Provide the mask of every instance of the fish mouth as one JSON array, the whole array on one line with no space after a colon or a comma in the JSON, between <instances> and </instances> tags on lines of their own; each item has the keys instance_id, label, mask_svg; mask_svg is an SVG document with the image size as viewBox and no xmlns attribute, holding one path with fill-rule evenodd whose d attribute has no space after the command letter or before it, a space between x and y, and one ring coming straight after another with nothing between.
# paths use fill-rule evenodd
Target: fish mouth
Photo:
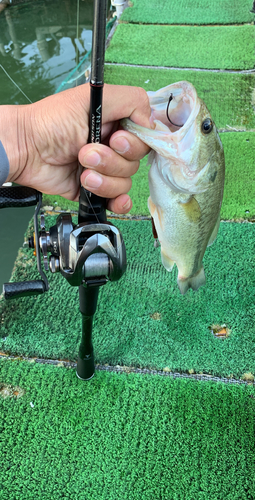
<instances>
[{"instance_id":1,"label":"fish mouth","mask_svg":"<svg viewBox=\"0 0 255 500\"><path fill-rule=\"evenodd\" d=\"M185 81L181 81L163 88L155 92L148 92L151 109L151 116L156 126L156 130L171 133L174 142L180 141L188 131L194 122L199 112L200 106L196 90L191 83Z\"/></svg>"},{"instance_id":2,"label":"fish mouth","mask_svg":"<svg viewBox=\"0 0 255 500\"><path fill-rule=\"evenodd\" d=\"M198 98L196 90L191 83L185 81L181 81L163 88L156 92L148 92L151 109L151 114L159 140L155 149L166 158L172 160L170 164L159 173L168 183L174 192L189 193L195 193L202 188L196 186L199 174L196 162L192 161L193 150L196 140L197 126L196 119L200 110L200 99Z\"/></svg>"},{"instance_id":3,"label":"fish mouth","mask_svg":"<svg viewBox=\"0 0 255 500\"><path fill-rule=\"evenodd\" d=\"M128 130L133 133L158 153L167 158L178 158L188 151L195 137L196 127L196 119L200 110L200 100L195 89L191 83L185 81L181 81L163 88L155 92L151 91L147 92L149 99L151 110L151 122L155 126L149 129L133 123L130 119L124 119L120 122L124 129Z\"/></svg>"},{"instance_id":4,"label":"fish mouth","mask_svg":"<svg viewBox=\"0 0 255 500\"><path fill-rule=\"evenodd\" d=\"M196 119L200 110L200 100L195 89L191 83L185 81L181 81L163 88L155 92L147 92L149 99L151 110L151 118L154 123L154 129L148 129L137 125L127 118L121 121L123 128L133 133L149 146L157 153L168 161L164 162L159 162L159 174L171 185L173 190L177 192L187 193L194 188L197 173L197 165L192 162L193 149L196 142L196 138L197 128Z\"/></svg>"}]
</instances>

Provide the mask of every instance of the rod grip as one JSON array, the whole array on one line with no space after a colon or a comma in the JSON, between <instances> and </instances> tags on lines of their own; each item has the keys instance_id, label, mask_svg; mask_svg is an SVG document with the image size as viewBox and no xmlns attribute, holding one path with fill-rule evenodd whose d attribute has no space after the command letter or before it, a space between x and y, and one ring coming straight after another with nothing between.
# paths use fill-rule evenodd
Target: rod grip
<instances>
[{"instance_id":1,"label":"rod grip","mask_svg":"<svg viewBox=\"0 0 255 500\"><path fill-rule=\"evenodd\" d=\"M92 336L93 316L86 316L82 315L82 338L79 350L77 365L77 369L76 373L78 377L83 380L89 380L93 377L95 369L94 362L94 357L92 340ZM96 294L98 296L98 290Z\"/></svg>"},{"instance_id":2,"label":"rod grip","mask_svg":"<svg viewBox=\"0 0 255 500\"><path fill-rule=\"evenodd\" d=\"M6 300L14 299L15 298L24 297L43 294L46 290L46 286L43 280L34 280L32 281L19 282L9 283L5 283L3 286L3 295Z\"/></svg>"},{"instance_id":3,"label":"rod grip","mask_svg":"<svg viewBox=\"0 0 255 500\"><path fill-rule=\"evenodd\" d=\"M37 204L39 200L39 192L35 189L23 186L14 186L10 187L0 187L0 208L21 207L25 207L32 206Z\"/></svg>"}]
</instances>

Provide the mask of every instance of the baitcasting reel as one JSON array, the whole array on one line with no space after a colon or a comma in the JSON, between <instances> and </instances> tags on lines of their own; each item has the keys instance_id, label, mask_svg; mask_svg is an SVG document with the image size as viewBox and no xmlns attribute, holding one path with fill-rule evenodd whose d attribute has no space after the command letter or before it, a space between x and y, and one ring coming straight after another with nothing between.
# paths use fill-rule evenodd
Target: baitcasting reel
<instances>
[{"instance_id":1,"label":"baitcasting reel","mask_svg":"<svg viewBox=\"0 0 255 500\"><path fill-rule=\"evenodd\" d=\"M38 228L38 218L42 203L42 194L33 189L20 186L0 188L0 208L29 206L37 204L34 216L34 237L29 238L29 247L35 249L37 258L37 267L42 279L30 281L11 283L4 283L3 288L3 294L6 300L16 298L42 294L48 290L49 286L47 278L41 267L41 253L45 270L50 269L52 273L60 272L67 280L70 285L79 287L80 309L82 316L82 341L80 347L77 368L77 376L84 380L90 379L94 373L94 361L92 341L92 328L93 316L96 310L99 287L110 281L118 281L124 273L126 268L126 252L123 238L119 230L106 219L104 204L106 200L97 197L83 189L80 196L79 219L83 221L75 225L69 213L63 213L58 216L56 224L46 231L45 227L44 214L41 214L40 223L40 232ZM47 252L51 253L48 266Z\"/></svg>"},{"instance_id":2,"label":"baitcasting reel","mask_svg":"<svg viewBox=\"0 0 255 500\"><path fill-rule=\"evenodd\" d=\"M100 286L104 284L108 281L116 281L121 277L125 269L126 256L124 243L121 235L117 228L108 222L106 223L91 223L87 222L79 224L75 226L69 213L64 213L59 215L55 225L51 227L49 231L45 231L44 219L44 215L41 215L41 228L39 240L39 244L43 257L44 266L47 271L48 267L47 252L51 252L49 260L49 267L52 273L60 272L72 286ZM34 239L30 238L28 246L34 248Z\"/></svg>"},{"instance_id":3,"label":"baitcasting reel","mask_svg":"<svg viewBox=\"0 0 255 500\"><path fill-rule=\"evenodd\" d=\"M52 226L49 231L45 231L44 214L41 214L40 233L38 229L38 215L41 208L41 202L42 194L33 189L18 186L10 188L3 186L0 190L0 208L11 207L31 206L37 203L34 219L34 237L29 239L29 247L36 249L38 271L41 275L42 280L4 284L3 292L6 299L42 294L49 289L48 281L41 267L40 250L43 256L44 270L50 269L52 273L59 272L65 277L71 286L100 286L105 284L109 281L118 281L126 270L126 253L123 238L119 230L108 221L104 222L84 222L77 225L73 224L71 215L67 213L60 214L57 219L56 225ZM48 266L47 252L51 253Z\"/></svg>"}]
</instances>

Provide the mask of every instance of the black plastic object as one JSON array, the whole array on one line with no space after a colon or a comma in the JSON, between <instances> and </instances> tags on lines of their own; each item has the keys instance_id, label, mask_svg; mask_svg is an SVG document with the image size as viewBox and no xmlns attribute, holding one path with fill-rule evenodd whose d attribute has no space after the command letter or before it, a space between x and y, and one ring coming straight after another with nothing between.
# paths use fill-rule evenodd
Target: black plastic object
<instances>
[{"instance_id":1,"label":"black plastic object","mask_svg":"<svg viewBox=\"0 0 255 500\"><path fill-rule=\"evenodd\" d=\"M82 314L82 338L79 350L77 365L77 371L76 371L78 378L86 381L92 378L94 374L94 355L93 351L92 338L93 316L96 312L98 295L99 291L99 287L90 287L80 286L79 289L80 307L80 311Z\"/></svg>"},{"instance_id":2,"label":"black plastic object","mask_svg":"<svg viewBox=\"0 0 255 500\"><path fill-rule=\"evenodd\" d=\"M0 208L21 207L25 207L32 206L37 204L39 200L39 192L32 188L21 186L17 186L7 187L0 187Z\"/></svg>"},{"instance_id":3,"label":"black plastic object","mask_svg":"<svg viewBox=\"0 0 255 500\"><path fill-rule=\"evenodd\" d=\"M3 295L6 300L17 298L43 294L47 290L44 281L40 280L35 280L33 281L20 282L8 283L3 284Z\"/></svg>"},{"instance_id":4,"label":"black plastic object","mask_svg":"<svg viewBox=\"0 0 255 500\"><path fill-rule=\"evenodd\" d=\"M81 187L80 191L79 206L78 223L87 222L87 221L92 222L107 222L106 213L106 199L98 196L88 191Z\"/></svg>"},{"instance_id":5,"label":"black plastic object","mask_svg":"<svg viewBox=\"0 0 255 500\"><path fill-rule=\"evenodd\" d=\"M39 237L37 219L42 203L42 194L36 190L22 186L17 186L13 187L4 187L0 188L0 208L13 207L24 207L37 205L34 217L34 224L36 244L37 254L37 265L39 273L43 279L41 280L34 280L21 282L7 283L3 284L3 295L6 300L17 298L43 294L43 293L49 289L49 286L47 278L41 268Z\"/></svg>"}]
</instances>

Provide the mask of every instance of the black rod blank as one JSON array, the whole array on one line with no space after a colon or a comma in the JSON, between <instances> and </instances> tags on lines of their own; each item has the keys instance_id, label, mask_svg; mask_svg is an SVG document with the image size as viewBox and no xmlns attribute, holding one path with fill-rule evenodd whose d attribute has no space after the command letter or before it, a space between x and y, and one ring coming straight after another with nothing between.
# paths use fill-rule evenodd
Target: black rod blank
<instances>
[{"instance_id":1,"label":"black rod blank","mask_svg":"<svg viewBox=\"0 0 255 500\"><path fill-rule=\"evenodd\" d=\"M105 44L106 22L108 0L94 0L94 16L92 46L91 78L90 83L90 118L89 143L101 143L102 111L104 64ZM93 317L96 310L99 290L99 286L91 287L80 285L79 289L80 309L82 316L82 338L80 346L77 367L77 376L83 380L88 380L92 378L94 374L94 360L92 339ZM106 222L106 199L98 196L86 190L81 186L80 193L79 206L78 223L87 222Z\"/></svg>"},{"instance_id":2,"label":"black rod blank","mask_svg":"<svg viewBox=\"0 0 255 500\"><path fill-rule=\"evenodd\" d=\"M107 10L108 0L94 0L94 22L93 26L92 49L91 78L90 83L93 85L103 85L104 81L104 66L105 44L106 24Z\"/></svg>"},{"instance_id":3,"label":"black rod blank","mask_svg":"<svg viewBox=\"0 0 255 500\"><path fill-rule=\"evenodd\" d=\"M93 27L92 50L91 75L90 86L90 112L89 143L101 143L102 113L103 88L105 43L106 27L106 21L108 0L94 0L94 20ZM78 223L90 221L101 222L106 222L106 199L98 196L86 190L81 185L80 192L79 206Z\"/></svg>"}]
</instances>

